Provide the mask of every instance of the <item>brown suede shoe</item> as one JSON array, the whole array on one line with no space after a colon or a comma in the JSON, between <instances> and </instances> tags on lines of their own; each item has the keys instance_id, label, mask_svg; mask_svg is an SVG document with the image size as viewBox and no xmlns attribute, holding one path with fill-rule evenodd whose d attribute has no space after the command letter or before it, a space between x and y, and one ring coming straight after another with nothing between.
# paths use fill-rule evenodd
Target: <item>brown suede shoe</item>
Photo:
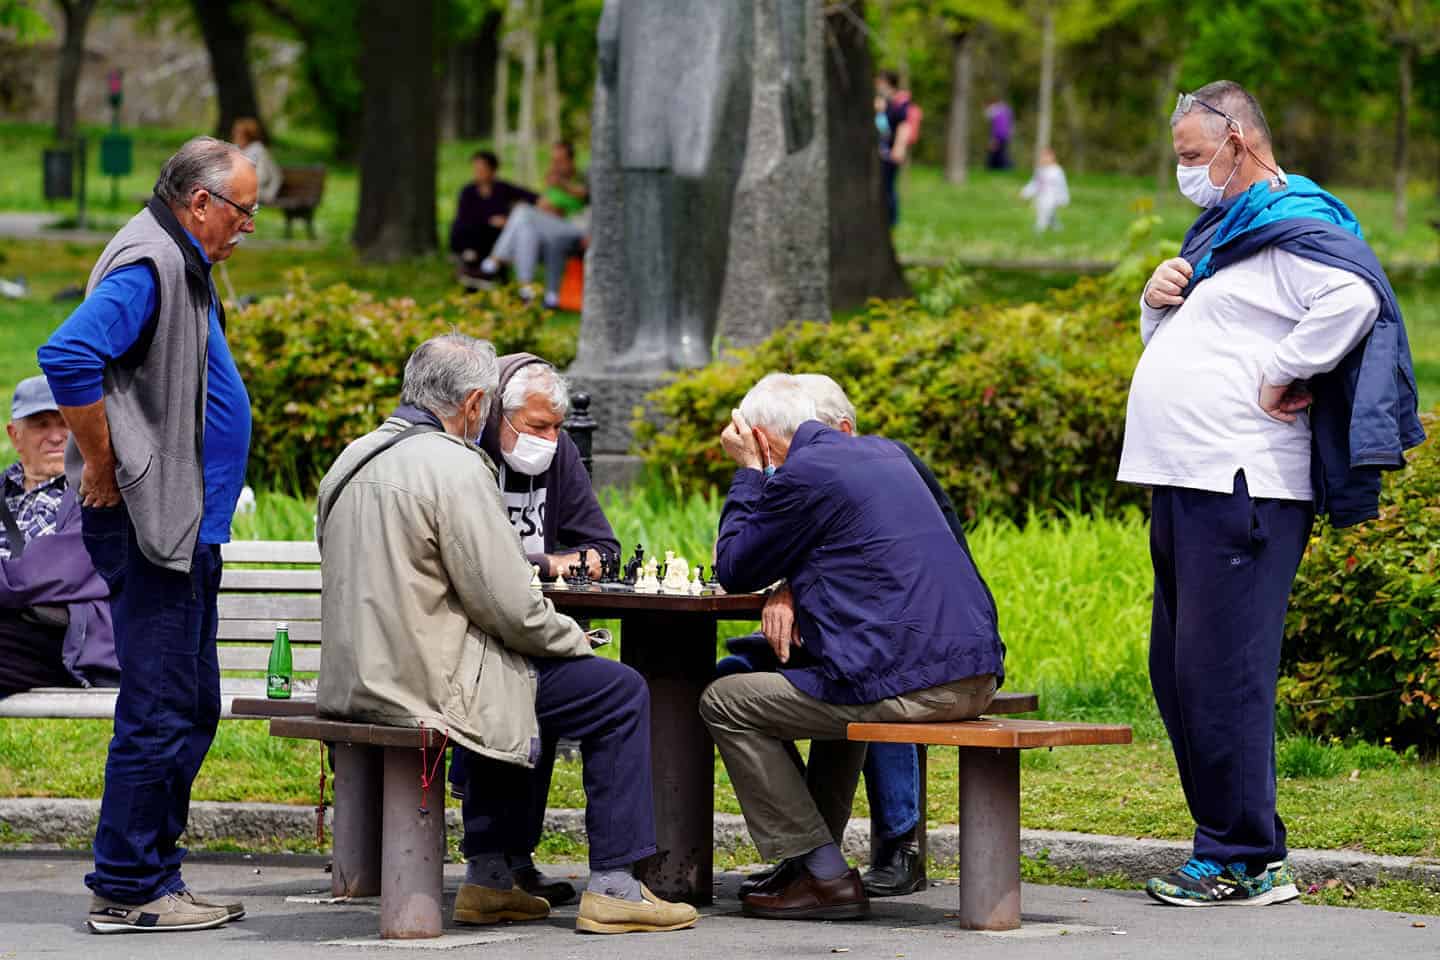
<instances>
[{"instance_id":1,"label":"brown suede shoe","mask_svg":"<svg viewBox=\"0 0 1440 960\"><path fill-rule=\"evenodd\" d=\"M869 902L857 870L852 869L843 876L832 880L821 880L802 868L793 873L790 881L783 889L752 893L742 899L743 915L759 918L801 920L831 920L862 919L869 916Z\"/></svg>"},{"instance_id":2,"label":"brown suede shoe","mask_svg":"<svg viewBox=\"0 0 1440 960\"><path fill-rule=\"evenodd\" d=\"M643 901L632 901L603 895L588 891L582 894L576 925L577 932L597 934L617 934L641 932L667 932L693 927L699 915L694 907L685 903L672 903L661 899L642 884Z\"/></svg>"},{"instance_id":3,"label":"brown suede shoe","mask_svg":"<svg viewBox=\"0 0 1440 960\"><path fill-rule=\"evenodd\" d=\"M510 891L500 891L479 885L461 884L454 903L453 920L456 924L475 925L486 925L509 921L527 921L543 919L549 915L549 904L544 899L532 896L515 885Z\"/></svg>"}]
</instances>

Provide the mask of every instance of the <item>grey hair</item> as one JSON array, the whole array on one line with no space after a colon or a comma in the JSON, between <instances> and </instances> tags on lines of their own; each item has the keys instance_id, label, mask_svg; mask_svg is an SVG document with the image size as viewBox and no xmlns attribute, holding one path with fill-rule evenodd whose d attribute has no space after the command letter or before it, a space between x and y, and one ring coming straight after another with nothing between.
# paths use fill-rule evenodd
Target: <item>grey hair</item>
<instances>
[{"instance_id":1,"label":"grey hair","mask_svg":"<svg viewBox=\"0 0 1440 960\"><path fill-rule=\"evenodd\" d=\"M1246 132L1252 133L1261 141L1267 144L1272 143L1270 128L1256 99L1237 82L1222 80L1209 83L1192 92L1192 97L1239 121ZM1225 118L1200 105L1192 105L1188 111L1177 106L1170 119L1170 124L1172 128L1188 115L1198 114L1206 131L1213 136L1223 136L1228 125Z\"/></svg>"},{"instance_id":2,"label":"grey hair","mask_svg":"<svg viewBox=\"0 0 1440 960\"><path fill-rule=\"evenodd\" d=\"M498 364L495 349L491 343L458 332L432 337L417 347L406 363L401 398L403 403L427 410L439 416L454 416L468 396L477 389L485 391L482 414L488 414L491 399L498 386Z\"/></svg>"},{"instance_id":3,"label":"grey hair","mask_svg":"<svg viewBox=\"0 0 1440 960\"><path fill-rule=\"evenodd\" d=\"M235 144L208 136L198 136L188 141L166 161L155 184L154 193L161 200L173 208L186 206L192 194L198 189L224 194L228 191L238 158L254 164Z\"/></svg>"},{"instance_id":4,"label":"grey hair","mask_svg":"<svg viewBox=\"0 0 1440 960\"><path fill-rule=\"evenodd\" d=\"M537 363L531 362L520 368L505 385L501 399L503 411L508 414L523 408L531 395L540 394L546 397L552 410L556 415L564 417L569 411L569 385L553 366L547 363Z\"/></svg>"},{"instance_id":5,"label":"grey hair","mask_svg":"<svg viewBox=\"0 0 1440 960\"><path fill-rule=\"evenodd\" d=\"M827 425L838 429L842 421L848 421L852 427L858 430L858 423L855 408L841 386L832 378L825 374L811 373L796 374L795 378L812 398L816 407L816 418Z\"/></svg>"},{"instance_id":6,"label":"grey hair","mask_svg":"<svg viewBox=\"0 0 1440 960\"><path fill-rule=\"evenodd\" d=\"M741 414L752 427L762 427L786 440L790 439L803 422L817 418L816 402L796 376L783 373L770 373L757 382L746 395L740 405Z\"/></svg>"}]
</instances>

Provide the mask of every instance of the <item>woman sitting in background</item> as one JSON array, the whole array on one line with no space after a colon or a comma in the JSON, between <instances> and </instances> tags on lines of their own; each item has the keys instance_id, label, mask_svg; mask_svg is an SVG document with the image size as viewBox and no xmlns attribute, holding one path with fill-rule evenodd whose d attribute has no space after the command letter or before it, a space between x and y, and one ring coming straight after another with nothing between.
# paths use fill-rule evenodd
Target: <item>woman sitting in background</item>
<instances>
[{"instance_id":1,"label":"woman sitting in background","mask_svg":"<svg viewBox=\"0 0 1440 960\"><path fill-rule=\"evenodd\" d=\"M281 170L273 159L263 139L260 124L255 117L245 116L236 119L232 125L231 140L256 166L259 187L257 199L262 206L273 203L279 192L282 180Z\"/></svg>"}]
</instances>

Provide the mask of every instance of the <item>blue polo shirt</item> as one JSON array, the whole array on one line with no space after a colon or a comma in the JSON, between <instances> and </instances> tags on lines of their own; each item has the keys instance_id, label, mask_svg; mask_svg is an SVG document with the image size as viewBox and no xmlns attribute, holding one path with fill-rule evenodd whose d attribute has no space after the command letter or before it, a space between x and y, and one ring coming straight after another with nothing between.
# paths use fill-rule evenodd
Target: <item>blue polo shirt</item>
<instances>
[{"instance_id":1,"label":"blue polo shirt","mask_svg":"<svg viewBox=\"0 0 1440 960\"><path fill-rule=\"evenodd\" d=\"M102 399L104 367L135 345L156 306L156 283L149 266L134 264L111 271L38 351L38 358L58 405L82 407ZM220 325L216 303L210 305L207 359L207 389L202 457L204 494L199 540L203 545L229 542L231 520L244 480L252 424L249 398ZM203 247L187 232L188 238L208 263Z\"/></svg>"},{"instance_id":2,"label":"blue polo shirt","mask_svg":"<svg viewBox=\"0 0 1440 960\"><path fill-rule=\"evenodd\" d=\"M757 469L737 470L723 509L717 543L716 577L728 591L754 591L785 578L794 594L797 627L804 643L781 671L800 691L828 703L861 705L987 673L1003 681L1003 651L993 602L966 549L959 543L932 494L903 449L882 437L849 435L808 420L795 433L785 462L768 481Z\"/></svg>"}]
</instances>

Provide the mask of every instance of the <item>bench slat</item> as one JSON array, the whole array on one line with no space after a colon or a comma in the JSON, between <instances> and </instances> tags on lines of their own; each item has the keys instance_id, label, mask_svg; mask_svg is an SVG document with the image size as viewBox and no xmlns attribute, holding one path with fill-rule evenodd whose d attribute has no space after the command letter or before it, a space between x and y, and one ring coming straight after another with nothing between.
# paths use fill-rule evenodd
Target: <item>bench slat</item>
<instances>
[{"instance_id":1,"label":"bench slat","mask_svg":"<svg viewBox=\"0 0 1440 960\"><path fill-rule=\"evenodd\" d=\"M1130 726L1055 722L1021 719L980 719L945 723L852 723L848 725L848 739L858 741L906 743L1004 749L1022 749L1074 745L1128 744L1133 740Z\"/></svg>"},{"instance_id":2,"label":"bench slat","mask_svg":"<svg viewBox=\"0 0 1440 960\"><path fill-rule=\"evenodd\" d=\"M407 747L420 749L422 734L427 747L439 748L447 739L444 731L430 727L423 728L397 727L299 717L276 717L270 721L270 732L272 736L387 747Z\"/></svg>"},{"instance_id":3,"label":"bench slat","mask_svg":"<svg viewBox=\"0 0 1440 960\"><path fill-rule=\"evenodd\" d=\"M321 572L317 569L268 569L225 568L222 575L221 591L319 592L321 588Z\"/></svg>"},{"instance_id":4,"label":"bench slat","mask_svg":"<svg viewBox=\"0 0 1440 960\"><path fill-rule=\"evenodd\" d=\"M221 619L218 625L217 637L221 641L247 641L268 643L273 641L275 626L274 620ZM293 620L289 620L289 634L292 645L313 645L321 642L321 623L316 620Z\"/></svg>"},{"instance_id":5,"label":"bench slat","mask_svg":"<svg viewBox=\"0 0 1440 960\"><path fill-rule=\"evenodd\" d=\"M268 668L269 646L260 646L223 645L218 648L221 671L258 671L263 672ZM301 648L292 648L292 658L293 668L296 672L315 673L320 670L321 652L318 647L309 646Z\"/></svg>"},{"instance_id":6,"label":"bench slat","mask_svg":"<svg viewBox=\"0 0 1440 960\"><path fill-rule=\"evenodd\" d=\"M318 545L312 541L234 541L222 545L222 558L225 563L277 563L320 564L320 555Z\"/></svg>"},{"instance_id":7,"label":"bench slat","mask_svg":"<svg viewBox=\"0 0 1440 960\"><path fill-rule=\"evenodd\" d=\"M271 631L273 639L273 621L319 620L321 615L321 600L319 594L299 595L281 595L275 594L247 596L227 595L222 593L218 599L219 616L224 619L272 620Z\"/></svg>"},{"instance_id":8,"label":"bench slat","mask_svg":"<svg viewBox=\"0 0 1440 960\"><path fill-rule=\"evenodd\" d=\"M113 688L41 688L0 699L0 717L47 719L113 719L117 690ZM235 718L231 705L237 697L263 698L265 693L264 679L221 678L222 718ZM313 682L297 681L294 689L300 698L314 695Z\"/></svg>"},{"instance_id":9,"label":"bench slat","mask_svg":"<svg viewBox=\"0 0 1440 960\"><path fill-rule=\"evenodd\" d=\"M263 697L236 697L232 704L233 717L242 717L269 718L291 716L314 716L317 708L315 696L297 696L287 699L271 699Z\"/></svg>"}]
</instances>

